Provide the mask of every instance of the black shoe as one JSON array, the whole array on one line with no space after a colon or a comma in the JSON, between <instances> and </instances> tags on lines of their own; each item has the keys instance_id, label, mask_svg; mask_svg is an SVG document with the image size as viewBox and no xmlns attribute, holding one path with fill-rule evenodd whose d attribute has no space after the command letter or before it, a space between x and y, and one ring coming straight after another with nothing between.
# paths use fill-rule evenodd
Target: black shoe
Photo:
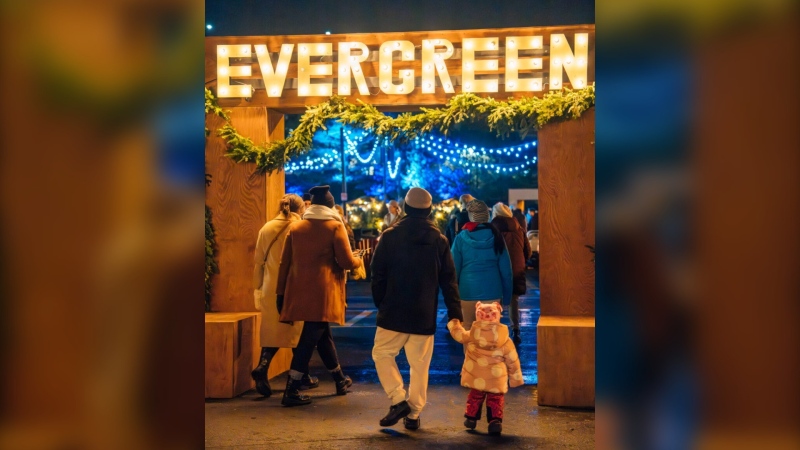
<instances>
[{"instance_id":1,"label":"black shoe","mask_svg":"<svg viewBox=\"0 0 800 450\"><path fill-rule=\"evenodd\" d=\"M489 423L488 429L489 435L498 436L501 434L502 430L502 423L498 421L493 421Z\"/></svg>"},{"instance_id":2,"label":"black shoe","mask_svg":"<svg viewBox=\"0 0 800 450\"><path fill-rule=\"evenodd\" d=\"M389 412L385 417L380 420L380 426L392 426L396 424L400 419L405 417L411 412L410 407L406 401L402 401L397 404L391 406Z\"/></svg>"},{"instance_id":3,"label":"black shoe","mask_svg":"<svg viewBox=\"0 0 800 450\"><path fill-rule=\"evenodd\" d=\"M343 380L336 382L336 395L346 395L348 391L348 388L352 386L353 382L349 376L345 376Z\"/></svg>"},{"instance_id":4,"label":"black shoe","mask_svg":"<svg viewBox=\"0 0 800 450\"><path fill-rule=\"evenodd\" d=\"M419 417L416 419L411 419L407 417L403 417L405 428L411 430L415 430L419 429L421 422Z\"/></svg>"},{"instance_id":5,"label":"black shoe","mask_svg":"<svg viewBox=\"0 0 800 450\"><path fill-rule=\"evenodd\" d=\"M299 388L302 383L302 380L293 380L290 376L287 381L287 385L282 399L281 404L285 406L293 406L306 405L311 403L311 397L303 394L299 394Z\"/></svg>"},{"instance_id":6,"label":"black shoe","mask_svg":"<svg viewBox=\"0 0 800 450\"><path fill-rule=\"evenodd\" d=\"M475 429L477 424L476 420L471 419L467 418L464 422L464 426L469 429L473 430Z\"/></svg>"},{"instance_id":7,"label":"black shoe","mask_svg":"<svg viewBox=\"0 0 800 450\"><path fill-rule=\"evenodd\" d=\"M352 379L348 376L344 375L340 368L335 372L331 372L331 373L336 385L336 395L347 395L347 389L353 384Z\"/></svg>"},{"instance_id":8,"label":"black shoe","mask_svg":"<svg viewBox=\"0 0 800 450\"><path fill-rule=\"evenodd\" d=\"M319 386L319 379L316 377L308 375L310 374L305 374L302 379L302 384L299 389L302 390L308 390L316 388Z\"/></svg>"},{"instance_id":9,"label":"black shoe","mask_svg":"<svg viewBox=\"0 0 800 450\"><path fill-rule=\"evenodd\" d=\"M519 330L513 330L512 333L512 342L516 345L522 344L521 343L521 339Z\"/></svg>"},{"instance_id":10,"label":"black shoe","mask_svg":"<svg viewBox=\"0 0 800 450\"><path fill-rule=\"evenodd\" d=\"M266 348L262 348L259 364L251 373L251 376L256 384L256 389L258 393L265 397L269 397L273 394L267 378L267 373L270 362L269 353Z\"/></svg>"}]
</instances>

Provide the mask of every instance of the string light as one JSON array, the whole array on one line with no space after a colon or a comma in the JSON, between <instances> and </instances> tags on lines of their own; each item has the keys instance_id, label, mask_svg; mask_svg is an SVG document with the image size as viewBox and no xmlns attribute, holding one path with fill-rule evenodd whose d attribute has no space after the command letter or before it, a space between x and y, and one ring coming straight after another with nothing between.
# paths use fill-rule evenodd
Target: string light
<instances>
[{"instance_id":1,"label":"string light","mask_svg":"<svg viewBox=\"0 0 800 450\"><path fill-rule=\"evenodd\" d=\"M398 173L399 167L400 161L401 163L401 157L397 157L395 162L395 166L394 171L391 167L391 162L387 160L387 166L390 178L395 179Z\"/></svg>"}]
</instances>

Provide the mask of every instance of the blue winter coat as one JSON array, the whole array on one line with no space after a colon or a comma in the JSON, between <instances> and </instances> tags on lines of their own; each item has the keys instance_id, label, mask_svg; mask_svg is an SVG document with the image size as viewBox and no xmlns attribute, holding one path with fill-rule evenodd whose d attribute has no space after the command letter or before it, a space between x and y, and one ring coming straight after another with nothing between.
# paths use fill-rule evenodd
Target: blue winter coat
<instances>
[{"instance_id":1,"label":"blue winter coat","mask_svg":"<svg viewBox=\"0 0 800 450\"><path fill-rule=\"evenodd\" d=\"M501 255L495 254L493 246L494 239L492 230L483 228L474 231L462 230L456 237L451 250L454 261L459 291L462 300L483 300L502 299L503 304L509 304L512 294L513 279L511 262L508 251L504 245Z\"/></svg>"}]
</instances>

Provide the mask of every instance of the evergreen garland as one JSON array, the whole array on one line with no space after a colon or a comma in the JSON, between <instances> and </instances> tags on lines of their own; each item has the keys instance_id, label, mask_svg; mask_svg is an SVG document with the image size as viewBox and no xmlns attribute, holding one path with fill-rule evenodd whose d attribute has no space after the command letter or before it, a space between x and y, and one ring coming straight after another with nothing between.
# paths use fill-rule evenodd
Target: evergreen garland
<instances>
[{"instance_id":1,"label":"evergreen garland","mask_svg":"<svg viewBox=\"0 0 800 450\"><path fill-rule=\"evenodd\" d=\"M219 273L218 266L214 258L216 245L215 238L215 231L212 222L212 214L208 205L205 205L205 286L205 312L210 311L211 293L212 283L211 278L215 273ZM206 186L210 184L211 175L206 174Z\"/></svg>"},{"instance_id":2,"label":"evergreen garland","mask_svg":"<svg viewBox=\"0 0 800 450\"><path fill-rule=\"evenodd\" d=\"M337 120L344 124L355 125L391 142L396 141L403 142L437 130L446 136L452 127L465 121L484 122L489 130L496 132L499 137L507 137L514 132L523 138L531 131L540 129L549 122L576 119L595 104L595 85L576 90L566 89L545 94L541 97L528 97L503 101L470 93L464 93L453 96L443 108L420 108L420 114L404 113L395 118L383 114L374 107L359 100L357 105L349 103L342 96L332 96L329 100L308 108L301 118L299 124L285 140L275 141L259 146L246 137L240 135L231 124L229 117L218 105L215 97L209 89L205 88L206 112L222 117L227 123L217 132L228 144L227 156L237 162L251 162L256 164L256 173L262 174L281 169L286 162L309 151L311 147L314 134L318 129L327 129L325 123L329 120Z\"/></svg>"}]
</instances>

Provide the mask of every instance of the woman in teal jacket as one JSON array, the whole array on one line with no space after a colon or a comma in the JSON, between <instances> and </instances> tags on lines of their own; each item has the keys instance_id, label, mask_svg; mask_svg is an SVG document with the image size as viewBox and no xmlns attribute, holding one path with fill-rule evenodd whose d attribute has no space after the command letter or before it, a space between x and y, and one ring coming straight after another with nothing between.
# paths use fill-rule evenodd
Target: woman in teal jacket
<instances>
[{"instance_id":1,"label":"woman in teal jacket","mask_svg":"<svg viewBox=\"0 0 800 450\"><path fill-rule=\"evenodd\" d=\"M501 233L489 222L490 210L484 202L476 199L468 203L466 207L470 220L457 235L451 249L454 261L464 319L463 324L464 328L469 329L475 319L475 309L477 301L499 301L506 305L511 301L513 280L511 261Z\"/></svg>"}]
</instances>

